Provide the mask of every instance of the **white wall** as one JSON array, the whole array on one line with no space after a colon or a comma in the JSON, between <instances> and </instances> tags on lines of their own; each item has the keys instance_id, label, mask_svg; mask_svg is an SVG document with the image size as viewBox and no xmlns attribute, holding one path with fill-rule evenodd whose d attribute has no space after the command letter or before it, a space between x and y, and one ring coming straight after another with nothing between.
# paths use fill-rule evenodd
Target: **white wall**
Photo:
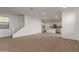
<instances>
[{"instance_id":1,"label":"white wall","mask_svg":"<svg viewBox=\"0 0 79 59\"><path fill-rule=\"evenodd\" d=\"M77 27L76 25L77 29L77 31L76 29L77 33L77 38L79 41L79 10L77 13Z\"/></svg>"},{"instance_id":2,"label":"white wall","mask_svg":"<svg viewBox=\"0 0 79 59\"><path fill-rule=\"evenodd\" d=\"M26 15L25 16L24 18L25 22L25 26L20 30L13 35L13 37L18 37L23 36L30 35L38 33L41 33L41 19L33 18L35 17L30 17Z\"/></svg>"},{"instance_id":3,"label":"white wall","mask_svg":"<svg viewBox=\"0 0 79 59\"><path fill-rule=\"evenodd\" d=\"M79 39L78 36L79 36L78 33L79 33L78 28L79 28L78 23L79 23L78 20L77 16L78 16L76 11L64 11L62 14L62 37L72 39Z\"/></svg>"}]
</instances>

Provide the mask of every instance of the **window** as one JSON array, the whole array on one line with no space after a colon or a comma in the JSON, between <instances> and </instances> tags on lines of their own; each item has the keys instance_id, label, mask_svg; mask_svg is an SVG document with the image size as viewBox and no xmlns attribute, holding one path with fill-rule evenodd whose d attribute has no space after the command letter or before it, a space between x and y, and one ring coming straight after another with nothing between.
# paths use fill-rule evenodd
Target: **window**
<instances>
[{"instance_id":1,"label":"window","mask_svg":"<svg viewBox=\"0 0 79 59\"><path fill-rule=\"evenodd\" d=\"M9 29L9 17L0 16L0 29Z\"/></svg>"}]
</instances>

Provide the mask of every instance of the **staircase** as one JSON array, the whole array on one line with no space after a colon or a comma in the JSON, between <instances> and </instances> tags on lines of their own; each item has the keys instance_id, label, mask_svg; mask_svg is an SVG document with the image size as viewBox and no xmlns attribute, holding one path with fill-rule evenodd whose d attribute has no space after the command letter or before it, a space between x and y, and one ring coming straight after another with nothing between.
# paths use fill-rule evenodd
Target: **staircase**
<instances>
[{"instance_id":1,"label":"staircase","mask_svg":"<svg viewBox=\"0 0 79 59\"><path fill-rule=\"evenodd\" d=\"M12 30L14 30L13 33L14 34L22 28L24 27L24 23L18 23L20 24L16 25L14 29Z\"/></svg>"},{"instance_id":2,"label":"staircase","mask_svg":"<svg viewBox=\"0 0 79 59\"><path fill-rule=\"evenodd\" d=\"M11 22L12 32L12 36L17 32L24 27L25 24L24 20L24 16L12 16L11 18Z\"/></svg>"}]
</instances>

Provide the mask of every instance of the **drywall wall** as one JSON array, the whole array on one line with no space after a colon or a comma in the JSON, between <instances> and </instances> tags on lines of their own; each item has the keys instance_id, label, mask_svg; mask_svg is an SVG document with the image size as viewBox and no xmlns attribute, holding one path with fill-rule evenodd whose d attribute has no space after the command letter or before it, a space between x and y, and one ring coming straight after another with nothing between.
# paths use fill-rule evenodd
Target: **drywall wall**
<instances>
[{"instance_id":1,"label":"drywall wall","mask_svg":"<svg viewBox=\"0 0 79 59\"><path fill-rule=\"evenodd\" d=\"M62 14L62 32L61 30L62 34L62 37L65 38L74 39L78 39L78 32L79 34L78 29L79 26L78 25L78 20L77 16L78 16L76 11L64 11Z\"/></svg>"},{"instance_id":2,"label":"drywall wall","mask_svg":"<svg viewBox=\"0 0 79 59\"><path fill-rule=\"evenodd\" d=\"M78 9L77 16L77 27L76 25L77 28L76 33L77 31L76 37L77 35L77 40L79 40L79 11Z\"/></svg>"},{"instance_id":3,"label":"drywall wall","mask_svg":"<svg viewBox=\"0 0 79 59\"><path fill-rule=\"evenodd\" d=\"M0 37L6 37L11 36L11 26L9 22L9 29L0 29ZM8 17L9 19L10 22L10 15L4 14L0 14L0 16Z\"/></svg>"},{"instance_id":4,"label":"drywall wall","mask_svg":"<svg viewBox=\"0 0 79 59\"><path fill-rule=\"evenodd\" d=\"M24 16L25 26L24 27L13 35L14 38L17 37L23 36L30 35L38 33L41 33L41 20L37 18L31 17L26 15Z\"/></svg>"}]
</instances>

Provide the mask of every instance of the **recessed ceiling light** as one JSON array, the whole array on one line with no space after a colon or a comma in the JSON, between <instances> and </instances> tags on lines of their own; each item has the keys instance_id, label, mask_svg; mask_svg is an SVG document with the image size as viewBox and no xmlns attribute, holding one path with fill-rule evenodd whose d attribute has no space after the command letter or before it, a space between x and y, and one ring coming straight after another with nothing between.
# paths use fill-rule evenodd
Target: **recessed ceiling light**
<instances>
[{"instance_id":1,"label":"recessed ceiling light","mask_svg":"<svg viewBox=\"0 0 79 59\"><path fill-rule=\"evenodd\" d=\"M41 14L46 15L46 13L44 12Z\"/></svg>"}]
</instances>

